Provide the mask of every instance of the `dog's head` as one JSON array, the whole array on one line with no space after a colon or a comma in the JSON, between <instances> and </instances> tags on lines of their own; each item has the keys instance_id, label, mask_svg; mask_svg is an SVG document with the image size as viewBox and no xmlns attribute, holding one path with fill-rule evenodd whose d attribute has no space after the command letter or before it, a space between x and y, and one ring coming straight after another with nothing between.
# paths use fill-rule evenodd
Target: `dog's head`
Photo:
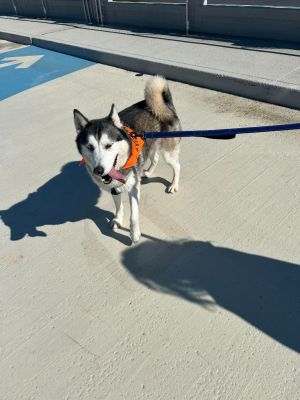
<instances>
[{"instance_id":1,"label":"dog's head","mask_svg":"<svg viewBox=\"0 0 300 400\"><path fill-rule=\"evenodd\" d=\"M128 157L130 147L128 138L122 128L122 122L113 104L110 113L106 118L101 119L89 120L82 114L78 110L74 110L74 120L77 134L76 141L77 147L79 152L93 173L105 183L110 183L112 179L117 179L117 171L120 166L124 165Z\"/></svg>"}]
</instances>

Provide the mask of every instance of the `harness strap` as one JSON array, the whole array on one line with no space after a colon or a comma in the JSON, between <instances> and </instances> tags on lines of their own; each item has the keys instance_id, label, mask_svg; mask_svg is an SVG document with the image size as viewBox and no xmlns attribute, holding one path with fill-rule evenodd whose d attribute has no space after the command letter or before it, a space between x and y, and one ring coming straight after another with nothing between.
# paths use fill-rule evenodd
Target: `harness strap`
<instances>
[{"instance_id":1,"label":"harness strap","mask_svg":"<svg viewBox=\"0 0 300 400\"><path fill-rule=\"evenodd\" d=\"M144 141L142 137L134 132L132 129L125 125L123 125L123 128L125 132L126 132L130 139L131 145L131 153L129 158L125 164L122 168L124 171L124 169L128 169L136 165L144 144Z\"/></svg>"}]
</instances>

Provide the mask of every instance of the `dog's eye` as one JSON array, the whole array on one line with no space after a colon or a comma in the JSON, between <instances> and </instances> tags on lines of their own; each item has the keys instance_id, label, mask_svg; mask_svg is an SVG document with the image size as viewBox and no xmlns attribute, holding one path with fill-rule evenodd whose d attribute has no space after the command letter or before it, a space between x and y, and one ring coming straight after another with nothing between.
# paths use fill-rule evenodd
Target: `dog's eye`
<instances>
[{"instance_id":1,"label":"dog's eye","mask_svg":"<svg viewBox=\"0 0 300 400\"><path fill-rule=\"evenodd\" d=\"M94 146L92 144L88 144L87 147L88 150L92 152L94 150Z\"/></svg>"},{"instance_id":2,"label":"dog's eye","mask_svg":"<svg viewBox=\"0 0 300 400\"><path fill-rule=\"evenodd\" d=\"M107 144L106 146L105 144L105 149L110 149L112 146L112 144Z\"/></svg>"}]
</instances>

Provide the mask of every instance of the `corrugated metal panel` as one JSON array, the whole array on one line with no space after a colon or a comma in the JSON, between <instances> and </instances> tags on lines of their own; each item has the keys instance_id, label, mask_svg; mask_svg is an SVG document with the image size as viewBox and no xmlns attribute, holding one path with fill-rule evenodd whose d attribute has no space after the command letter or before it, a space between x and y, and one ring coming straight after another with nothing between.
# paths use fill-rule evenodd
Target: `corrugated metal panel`
<instances>
[{"instance_id":1,"label":"corrugated metal panel","mask_svg":"<svg viewBox=\"0 0 300 400\"><path fill-rule=\"evenodd\" d=\"M14 6L12 0L1 0L0 3L0 13L3 15L14 15L16 14Z\"/></svg>"},{"instance_id":2,"label":"corrugated metal panel","mask_svg":"<svg viewBox=\"0 0 300 400\"><path fill-rule=\"evenodd\" d=\"M17 14L21 16L32 17L40 17L44 18L46 16L45 14L45 10L43 6L42 0L15 0L15 1L17 8Z\"/></svg>"},{"instance_id":3,"label":"corrugated metal panel","mask_svg":"<svg viewBox=\"0 0 300 400\"><path fill-rule=\"evenodd\" d=\"M48 18L77 21L80 22L87 22L86 15L85 4L85 0L44 0L46 5L47 13Z\"/></svg>"}]
</instances>

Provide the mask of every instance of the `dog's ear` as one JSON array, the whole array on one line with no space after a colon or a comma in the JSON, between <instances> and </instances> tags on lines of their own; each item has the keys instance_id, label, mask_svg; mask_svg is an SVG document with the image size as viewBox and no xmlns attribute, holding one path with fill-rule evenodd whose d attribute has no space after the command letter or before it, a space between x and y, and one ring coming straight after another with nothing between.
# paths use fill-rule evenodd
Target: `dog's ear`
<instances>
[{"instance_id":1,"label":"dog's ear","mask_svg":"<svg viewBox=\"0 0 300 400\"><path fill-rule=\"evenodd\" d=\"M111 110L109 116L109 117L117 128L122 128L122 124L119 116L114 104L112 104Z\"/></svg>"},{"instance_id":2,"label":"dog's ear","mask_svg":"<svg viewBox=\"0 0 300 400\"><path fill-rule=\"evenodd\" d=\"M78 134L83 130L88 123L89 122L87 118L82 115L77 109L74 109L73 111L74 117L74 121L77 133Z\"/></svg>"}]
</instances>

